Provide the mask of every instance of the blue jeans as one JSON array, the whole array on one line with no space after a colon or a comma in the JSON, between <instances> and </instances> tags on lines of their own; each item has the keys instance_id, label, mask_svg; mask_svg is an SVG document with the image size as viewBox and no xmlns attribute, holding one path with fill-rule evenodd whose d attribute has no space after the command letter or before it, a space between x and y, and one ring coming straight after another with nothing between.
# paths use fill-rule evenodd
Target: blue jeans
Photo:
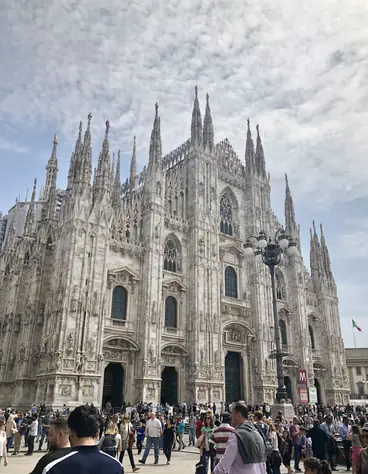
<instances>
[{"instance_id":1,"label":"blue jeans","mask_svg":"<svg viewBox=\"0 0 368 474\"><path fill-rule=\"evenodd\" d=\"M11 435L10 437L7 437L7 441L6 446L7 451L9 451L9 450L13 444L13 437L15 436Z\"/></svg>"},{"instance_id":2,"label":"blue jeans","mask_svg":"<svg viewBox=\"0 0 368 474\"><path fill-rule=\"evenodd\" d=\"M194 447L195 441L195 437L196 429L194 428L189 428L189 445L193 444Z\"/></svg>"},{"instance_id":3,"label":"blue jeans","mask_svg":"<svg viewBox=\"0 0 368 474\"><path fill-rule=\"evenodd\" d=\"M159 442L160 438L158 437L153 437L147 436L147 438L146 447L142 458L142 462L145 463L148 456L150 452L152 445L154 449L154 453L155 463L158 463L159 457Z\"/></svg>"},{"instance_id":4,"label":"blue jeans","mask_svg":"<svg viewBox=\"0 0 368 474\"><path fill-rule=\"evenodd\" d=\"M210 456L210 452L208 451L203 450L202 456L201 457L201 461L203 465L203 474L207 474L208 466L209 462L210 464L210 469L209 474L213 472L214 468L214 459Z\"/></svg>"},{"instance_id":5,"label":"blue jeans","mask_svg":"<svg viewBox=\"0 0 368 474\"><path fill-rule=\"evenodd\" d=\"M294 468L297 469L299 468L300 454L300 444L293 444L294 450Z\"/></svg>"}]
</instances>

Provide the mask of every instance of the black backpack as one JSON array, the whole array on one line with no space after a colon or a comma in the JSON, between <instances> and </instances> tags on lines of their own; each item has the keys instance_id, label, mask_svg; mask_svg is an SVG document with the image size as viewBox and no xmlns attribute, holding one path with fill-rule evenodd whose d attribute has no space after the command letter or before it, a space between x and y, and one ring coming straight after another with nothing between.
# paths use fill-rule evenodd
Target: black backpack
<instances>
[{"instance_id":1,"label":"black backpack","mask_svg":"<svg viewBox=\"0 0 368 474\"><path fill-rule=\"evenodd\" d=\"M114 434L115 435L108 434L110 435L104 435L103 444L102 442L101 451L102 451L114 457L116 455L117 445L116 435Z\"/></svg>"}]
</instances>

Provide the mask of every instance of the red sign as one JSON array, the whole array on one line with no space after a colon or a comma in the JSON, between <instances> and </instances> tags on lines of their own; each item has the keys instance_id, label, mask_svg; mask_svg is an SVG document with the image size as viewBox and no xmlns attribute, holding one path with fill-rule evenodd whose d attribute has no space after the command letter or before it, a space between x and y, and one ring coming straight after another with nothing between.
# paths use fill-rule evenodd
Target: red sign
<instances>
[{"instance_id":1,"label":"red sign","mask_svg":"<svg viewBox=\"0 0 368 474\"><path fill-rule=\"evenodd\" d=\"M303 404L308 404L308 392L306 388L301 388L299 389L300 397L300 403Z\"/></svg>"},{"instance_id":2,"label":"red sign","mask_svg":"<svg viewBox=\"0 0 368 474\"><path fill-rule=\"evenodd\" d=\"M307 386L307 375L306 370L299 370L298 386L303 386L303 387Z\"/></svg>"}]
</instances>

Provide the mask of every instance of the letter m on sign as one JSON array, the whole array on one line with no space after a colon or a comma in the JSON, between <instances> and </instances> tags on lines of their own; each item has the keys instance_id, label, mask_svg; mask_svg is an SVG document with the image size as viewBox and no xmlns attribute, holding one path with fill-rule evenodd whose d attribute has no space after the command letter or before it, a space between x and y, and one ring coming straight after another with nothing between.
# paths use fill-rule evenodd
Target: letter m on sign
<instances>
[{"instance_id":1,"label":"letter m on sign","mask_svg":"<svg viewBox=\"0 0 368 474\"><path fill-rule=\"evenodd\" d=\"M307 375L305 370L299 370L299 382L298 380L299 385L307 385Z\"/></svg>"}]
</instances>

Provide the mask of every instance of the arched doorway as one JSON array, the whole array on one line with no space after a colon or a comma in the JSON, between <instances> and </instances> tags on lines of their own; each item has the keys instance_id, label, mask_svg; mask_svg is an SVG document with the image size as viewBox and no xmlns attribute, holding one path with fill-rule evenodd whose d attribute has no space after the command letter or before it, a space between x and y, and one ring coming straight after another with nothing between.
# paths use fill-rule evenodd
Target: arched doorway
<instances>
[{"instance_id":1,"label":"arched doorway","mask_svg":"<svg viewBox=\"0 0 368 474\"><path fill-rule=\"evenodd\" d=\"M314 382L317 394L317 401L320 405L322 402L322 397L321 386L319 380L315 378L315 380Z\"/></svg>"},{"instance_id":2,"label":"arched doorway","mask_svg":"<svg viewBox=\"0 0 368 474\"><path fill-rule=\"evenodd\" d=\"M239 400L243 400L242 391L242 362L240 353L236 352L228 352L225 358L225 381L226 401L230 403Z\"/></svg>"},{"instance_id":3,"label":"arched doorway","mask_svg":"<svg viewBox=\"0 0 368 474\"><path fill-rule=\"evenodd\" d=\"M284 379L284 384L286 388L288 400L289 398L292 402L293 404L292 387L291 380L289 376L285 376Z\"/></svg>"},{"instance_id":4,"label":"arched doorway","mask_svg":"<svg viewBox=\"0 0 368 474\"><path fill-rule=\"evenodd\" d=\"M167 403L172 406L178 403L178 374L175 367L169 366L165 366L162 372L161 379L162 379L161 384L161 404Z\"/></svg>"},{"instance_id":5,"label":"arched doorway","mask_svg":"<svg viewBox=\"0 0 368 474\"><path fill-rule=\"evenodd\" d=\"M124 399L123 389L124 387L124 371L122 365L119 363L109 363L106 367L104 373L104 382L103 391L102 406L104 407L109 400L112 406L120 409L123 403Z\"/></svg>"}]
</instances>

